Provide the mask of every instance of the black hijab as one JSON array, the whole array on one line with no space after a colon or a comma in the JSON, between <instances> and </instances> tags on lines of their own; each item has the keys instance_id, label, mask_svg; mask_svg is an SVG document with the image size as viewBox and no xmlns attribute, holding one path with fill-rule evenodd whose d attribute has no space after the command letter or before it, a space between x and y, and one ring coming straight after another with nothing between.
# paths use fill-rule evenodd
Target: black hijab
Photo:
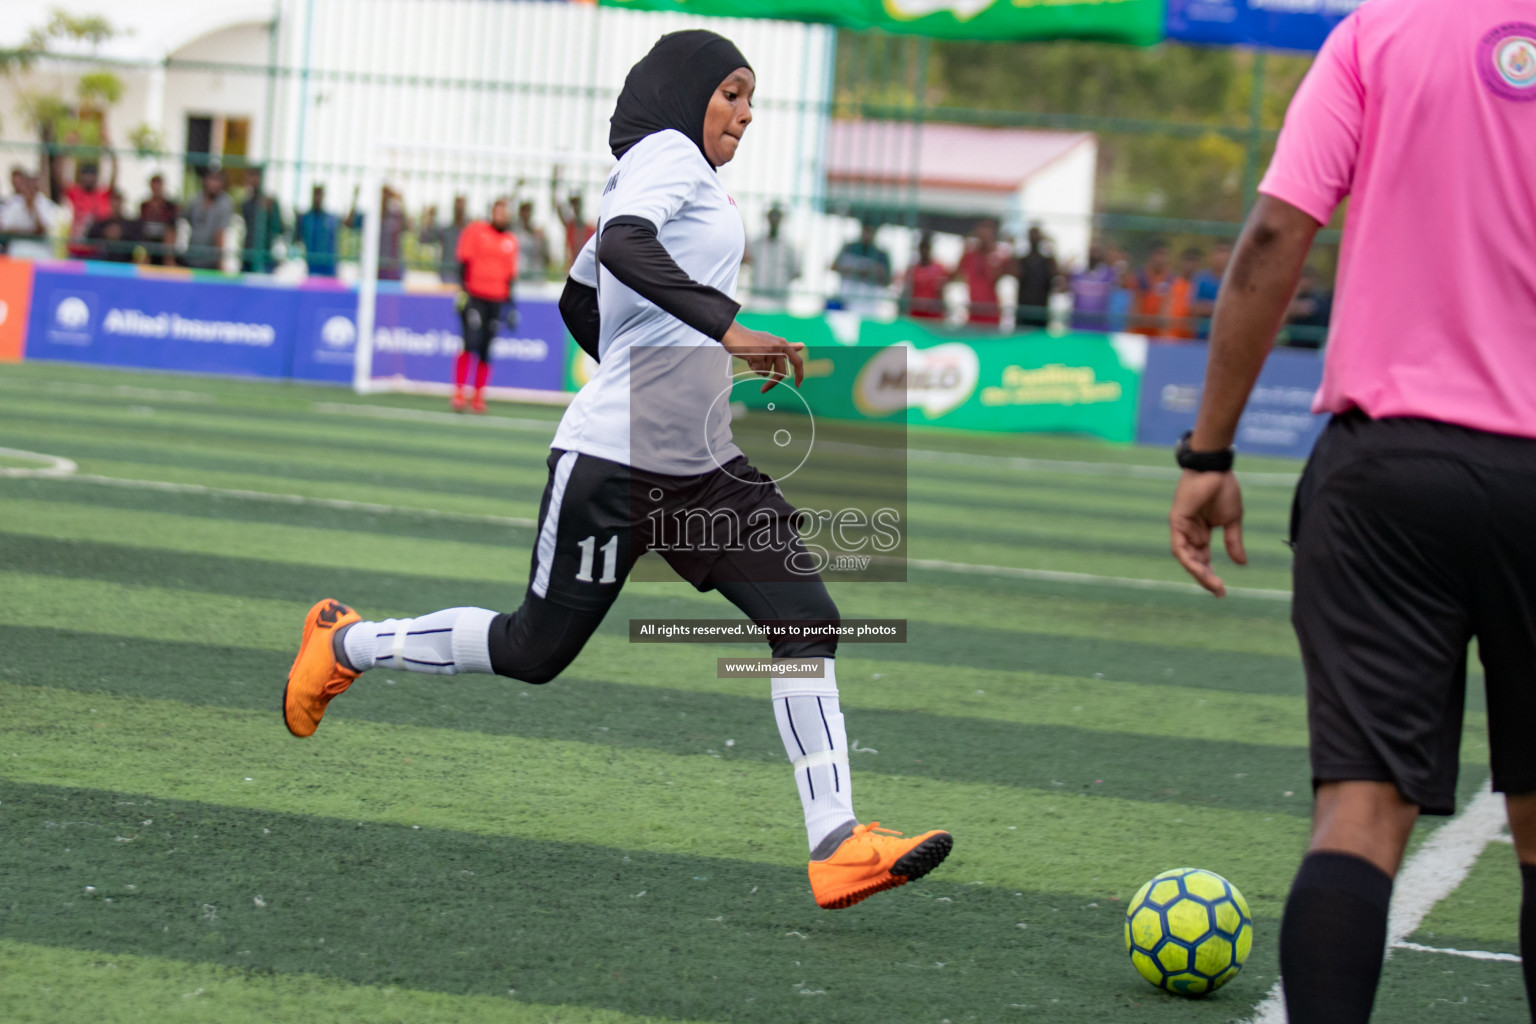
<instances>
[{"instance_id":1,"label":"black hijab","mask_svg":"<svg viewBox=\"0 0 1536 1024\"><path fill-rule=\"evenodd\" d=\"M709 30L684 30L662 36L647 55L631 68L611 119L610 146L615 158L620 158L639 141L652 134L669 129L680 131L704 153L703 132L705 113L714 91L733 70L750 66L733 43Z\"/></svg>"}]
</instances>

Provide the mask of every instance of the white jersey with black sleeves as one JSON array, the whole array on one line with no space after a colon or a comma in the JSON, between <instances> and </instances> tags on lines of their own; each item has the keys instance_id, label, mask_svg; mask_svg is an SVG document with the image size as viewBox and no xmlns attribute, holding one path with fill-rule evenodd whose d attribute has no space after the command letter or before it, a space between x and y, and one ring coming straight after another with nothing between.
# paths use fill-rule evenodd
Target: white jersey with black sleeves
<instances>
[{"instance_id":1,"label":"white jersey with black sleeves","mask_svg":"<svg viewBox=\"0 0 1536 1024\"><path fill-rule=\"evenodd\" d=\"M598 285L596 249L597 243L597 235L595 231L579 252L568 273L569 278L579 284L595 289Z\"/></svg>"},{"instance_id":2,"label":"white jersey with black sleeves","mask_svg":"<svg viewBox=\"0 0 1536 1024\"><path fill-rule=\"evenodd\" d=\"M667 130L646 137L626 152L608 181L601 201L597 235L581 250L570 276L579 283L596 282L600 316L599 367L563 416L552 445L670 476L706 473L741 455L732 438L730 419L731 358L719 343L638 295L597 262L596 247L604 225L619 217L640 218L656 227L658 240L676 263L692 280L734 297L746 236L737 208L698 147L679 131Z\"/></svg>"}]
</instances>

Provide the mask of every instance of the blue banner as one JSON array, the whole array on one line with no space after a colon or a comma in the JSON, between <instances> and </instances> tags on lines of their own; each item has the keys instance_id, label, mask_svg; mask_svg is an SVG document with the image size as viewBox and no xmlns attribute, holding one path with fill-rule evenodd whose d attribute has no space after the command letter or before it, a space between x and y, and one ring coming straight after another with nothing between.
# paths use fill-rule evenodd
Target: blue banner
<instances>
[{"instance_id":1,"label":"blue banner","mask_svg":"<svg viewBox=\"0 0 1536 1024\"><path fill-rule=\"evenodd\" d=\"M1361 4L1364 0L1168 0L1166 30L1168 38L1198 44L1241 45L1316 52L1336 25Z\"/></svg>"},{"instance_id":2,"label":"blue banner","mask_svg":"<svg viewBox=\"0 0 1536 1024\"><path fill-rule=\"evenodd\" d=\"M461 322L450 295L380 291L376 304L373 364L373 377L402 376L411 380L452 382L454 362L463 348ZM565 384L566 332L555 301L523 301L518 304L519 326L514 332L503 323L492 345L492 386L561 391ZM306 291L297 293L296 338L292 375L303 380L350 382L357 337L355 292Z\"/></svg>"},{"instance_id":3,"label":"blue banner","mask_svg":"<svg viewBox=\"0 0 1536 1024\"><path fill-rule=\"evenodd\" d=\"M1323 362L1320 352L1276 350L1270 355L1239 424L1235 445L1241 453L1302 458L1308 456L1328 417L1310 412L1313 398L1321 383ZM1208 345L1200 344L1151 344L1142 381L1136 442L1171 447L1184 432L1193 428L1203 390Z\"/></svg>"},{"instance_id":4,"label":"blue banner","mask_svg":"<svg viewBox=\"0 0 1536 1024\"><path fill-rule=\"evenodd\" d=\"M357 338L357 292L343 288L297 288L140 275L118 266L66 264L36 271L25 345L26 358L188 372L297 379L342 384L351 383ZM452 382L453 362L462 350L462 326L450 295L380 291L377 304L374 377L402 375L417 381ZM492 346L493 386L559 391L565 389L566 333L556 302L527 300L519 304L520 322L516 332L503 325Z\"/></svg>"},{"instance_id":5,"label":"blue banner","mask_svg":"<svg viewBox=\"0 0 1536 1024\"><path fill-rule=\"evenodd\" d=\"M239 285L40 269L36 270L26 349L27 358L158 369L278 378L286 374L293 319L292 292Z\"/></svg>"}]
</instances>

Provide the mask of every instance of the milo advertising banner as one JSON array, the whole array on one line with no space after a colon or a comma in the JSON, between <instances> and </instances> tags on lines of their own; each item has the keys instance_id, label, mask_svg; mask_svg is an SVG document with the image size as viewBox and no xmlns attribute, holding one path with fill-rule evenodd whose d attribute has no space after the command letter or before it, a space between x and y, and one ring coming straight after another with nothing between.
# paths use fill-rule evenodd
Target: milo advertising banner
<instances>
[{"instance_id":1,"label":"milo advertising banner","mask_svg":"<svg viewBox=\"0 0 1536 1024\"><path fill-rule=\"evenodd\" d=\"M910 321L887 323L865 321L858 326L857 345L839 344L826 320L745 314L745 324L808 344L807 375L800 392L815 416L841 420L870 420L993 432L1058 432L1087 434L1125 443L1135 438L1140 378L1146 358L1146 339L1128 335L1032 333L1010 337L942 335ZM766 408L773 397L748 390L741 395L748 407Z\"/></svg>"}]
</instances>

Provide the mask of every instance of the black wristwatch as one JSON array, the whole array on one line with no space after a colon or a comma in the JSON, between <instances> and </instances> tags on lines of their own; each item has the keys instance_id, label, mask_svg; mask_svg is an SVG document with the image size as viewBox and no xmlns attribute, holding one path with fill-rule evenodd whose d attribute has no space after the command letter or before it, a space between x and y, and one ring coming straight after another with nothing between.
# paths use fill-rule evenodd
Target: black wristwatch
<instances>
[{"instance_id":1,"label":"black wristwatch","mask_svg":"<svg viewBox=\"0 0 1536 1024\"><path fill-rule=\"evenodd\" d=\"M1181 468L1198 472L1230 472L1233 466L1235 454L1235 449L1231 447L1215 451L1194 451L1191 447L1192 430L1184 433L1179 440L1175 449L1176 461Z\"/></svg>"}]
</instances>

